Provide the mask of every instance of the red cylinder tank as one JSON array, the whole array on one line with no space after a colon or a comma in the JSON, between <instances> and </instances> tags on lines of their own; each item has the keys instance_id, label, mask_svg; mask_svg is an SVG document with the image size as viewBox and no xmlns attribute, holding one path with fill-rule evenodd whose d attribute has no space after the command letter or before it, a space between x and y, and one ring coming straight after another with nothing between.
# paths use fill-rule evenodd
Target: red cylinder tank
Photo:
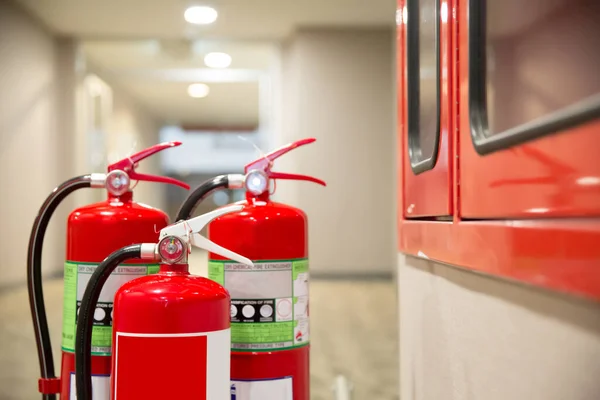
<instances>
[{"instance_id":1,"label":"red cylinder tank","mask_svg":"<svg viewBox=\"0 0 600 400\"><path fill-rule=\"evenodd\" d=\"M237 397L252 400L283 399L310 400L309 350L309 274L307 220L305 213L298 208L271 201L269 195L270 181L276 179L303 180L325 185L323 181L312 177L270 171L275 159L298 147L316 141L311 137L286 145L245 166L246 200L235 204L244 206L240 211L224 215L214 220L209 226L209 239L251 259L254 265L245 265L228 261L216 254L209 253L209 278L225 286L232 298L231 311L231 386Z\"/></svg>"},{"instance_id":2,"label":"red cylinder tank","mask_svg":"<svg viewBox=\"0 0 600 400\"><path fill-rule=\"evenodd\" d=\"M209 236L210 240L251 259L255 263L253 267L235 263L210 252L209 269L209 278L224 285L231 294L231 378L232 390L252 391L252 400L262 398L290 399L293 392L293 400L309 400L310 393L309 376L309 329L307 219L303 211L294 207L269 201L268 194L260 199L252 198L234 204L244 204L243 210L220 217L209 224Z\"/></svg>"},{"instance_id":3,"label":"red cylinder tank","mask_svg":"<svg viewBox=\"0 0 600 400\"><path fill-rule=\"evenodd\" d=\"M124 284L116 293L114 302L113 341L114 349L111 399L123 400L147 399L152 400L182 399L217 400L229 399L230 347L229 295L222 286L206 278L189 275L187 264L162 265L159 274L139 278ZM165 384L165 382L176 382L177 384Z\"/></svg>"}]
</instances>

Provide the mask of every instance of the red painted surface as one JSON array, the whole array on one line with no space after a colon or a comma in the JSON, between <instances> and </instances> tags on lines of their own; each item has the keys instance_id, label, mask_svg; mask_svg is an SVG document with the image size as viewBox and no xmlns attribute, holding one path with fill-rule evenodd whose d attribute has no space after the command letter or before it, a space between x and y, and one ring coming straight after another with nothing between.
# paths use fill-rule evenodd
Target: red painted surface
<instances>
[{"instance_id":1,"label":"red painted surface","mask_svg":"<svg viewBox=\"0 0 600 400\"><path fill-rule=\"evenodd\" d=\"M402 215L408 218L452 215L452 165L451 161L452 147L452 104L451 100L452 90L452 73L453 69L452 56L452 18L448 11L446 19L442 18L440 24L440 60L441 64L440 77L441 81L440 86L440 136L437 160L433 169L415 175L411 168L409 157L403 157L403 176L404 182ZM403 49L406 38L406 26L400 16L397 20L398 59L397 72L399 79L398 91L399 117L399 132L403 154L407 151L407 136L408 132L407 113L408 98L407 93L406 53ZM403 15L406 0L398 0L399 16ZM449 0L440 0L441 9L450 9Z\"/></svg>"},{"instance_id":2,"label":"red painted surface","mask_svg":"<svg viewBox=\"0 0 600 400\"><path fill-rule=\"evenodd\" d=\"M128 192L122 196L116 197L111 196L105 201L82 207L73 211L68 217L67 248L66 261L100 263L111 253L125 246L138 243L154 243L158 242L159 231L168 225L169 221L168 215L162 211L146 205L132 201L132 192ZM147 261L131 260L131 263L147 263Z\"/></svg>"},{"instance_id":3,"label":"red painted surface","mask_svg":"<svg viewBox=\"0 0 600 400\"><path fill-rule=\"evenodd\" d=\"M472 222L464 221L458 223L427 221L403 221L400 230L399 248L405 253L465 268L579 296L600 300L600 219L576 220L559 220L485 221Z\"/></svg>"},{"instance_id":4,"label":"red painted surface","mask_svg":"<svg viewBox=\"0 0 600 400\"><path fill-rule=\"evenodd\" d=\"M118 379L118 384L115 389L114 398L120 400L134 400L141 399L148 400L183 399L187 398L201 400L207 400L207 336L177 337L141 337L119 336L115 354L119 354L115 361L115 375ZM152 382L152 377L160 374L160 380ZM194 360L194 364L187 361ZM166 386L163 382L170 382Z\"/></svg>"},{"instance_id":5,"label":"red painted surface","mask_svg":"<svg viewBox=\"0 0 600 400\"><path fill-rule=\"evenodd\" d=\"M209 239L222 246L255 261L291 259L308 257L307 219L303 211L294 207L270 201L267 194L261 195L262 204L255 204L253 196L247 193L248 200L235 203L245 205L243 210L222 216L211 222L209 226ZM310 400L309 365L310 344L299 348L288 350L275 350L264 352L240 352L232 351L231 368L231 380L237 380L282 378L288 376L292 376L294 400ZM213 260L225 260L218 255L210 253L209 258Z\"/></svg>"},{"instance_id":6,"label":"red painted surface","mask_svg":"<svg viewBox=\"0 0 600 400\"><path fill-rule=\"evenodd\" d=\"M72 262L81 262L100 263L111 253L123 247L137 243L154 243L158 242L159 231L168 225L169 218L163 211L141 204L132 201L132 193L129 192L120 197L109 197L106 201L82 207L73 211L68 217L66 260ZM62 351L61 383L61 395L63 399L69 399L70 383L70 377L74 370L74 353ZM92 375L109 375L111 371L111 361L109 356L92 356ZM132 260L131 264L144 264L148 261Z\"/></svg>"},{"instance_id":7,"label":"red painted surface","mask_svg":"<svg viewBox=\"0 0 600 400\"><path fill-rule=\"evenodd\" d=\"M600 121L595 121L557 133L552 133L542 138L482 157L476 153L471 137L471 128L469 120L468 87L468 13L467 0L460 0L458 11L458 66L460 70L457 100L460 104L459 116L460 146L460 183L461 187L460 208L462 218L530 218L588 216L600 216L600 163L597 158L600 151ZM551 62L534 68L549 68ZM542 30L546 27L536 25L535 29ZM564 78L565 83L575 78Z\"/></svg>"},{"instance_id":8,"label":"red painted surface","mask_svg":"<svg viewBox=\"0 0 600 400\"><path fill-rule=\"evenodd\" d=\"M112 393L117 395L118 400L145 399L177 399L194 398L203 399L206 394L206 382L207 354L206 341L203 346L198 337L178 341L176 338L154 338L154 343L146 342L147 338L134 338L125 340L125 360L120 359L123 336L119 336L119 346L115 348L117 332L131 334L194 334L224 330L230 327L229 314L230 296L222 286L211 280L189 274L187 264L171 266L163 264L158 274L138 278L123 285L115 294L113 329L113 368L116 372L111 378ZM148 385L148 379L152 379L156 372L160 374L161 382L168 382L167 385ZM229 349L228 343L223 343L225 354ZM229 388L229 381L224 381L223 388ZM140 371L145 371L150 373L143 378ZM154 371L146 369L148 365L155 366ZM146 393L148 387L155 389ZM193 396L201 391L203 395ZM118 369L114 369L118 360Z\"/></svg>"},{"instance_id":9,"label":"red painted surface","mask_svg":"<svg viewBox=\"0 0 600 400\"><path fill-rule=\"evenodd\" d=\"M399 198L398 248L401 252L535 286L596 300L600 299L600 187L592 185L600 175L598 159L600 122L589 123L506 150L483 156L477 155L471 138L468 109L468 75L467 0L448 0L448 22L451 26L453 50L449 65L458 65L453 69L448 69L441 75L452 77L451 90L442 93L451 104L451 130L458 132L452 139L452 192L442 183L426 187L431 195L447 190L452 199L453 220L449 222L409 220L405 212L411 203L407 193L414 190L408 178L406 139L406 112L399 113L399 149L401 174L405 179L398 183L405 196ZM398 45L402 49L403 29L399 26ZM398 4L400 14L405 0L399 0ZM469 217L482 220L469 222Z\"/></svg>"}]
</instances>

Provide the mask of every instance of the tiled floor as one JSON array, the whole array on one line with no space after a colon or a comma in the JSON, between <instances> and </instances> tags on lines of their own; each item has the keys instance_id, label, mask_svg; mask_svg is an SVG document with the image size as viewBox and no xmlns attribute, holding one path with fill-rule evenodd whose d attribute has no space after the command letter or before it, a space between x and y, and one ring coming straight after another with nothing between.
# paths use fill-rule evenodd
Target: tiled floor
<instances>
[{"instance_id":1,"label":"tiled floor","mask_svg":"<svg viewBox=\"0 0 600 400\"><path fill-rule=\"evenodd\" d=\"M397 379L397 349L396 296L394 286L392 282L312 281L311 286L311 381L311 400L330 400L334 398L331 387L336 374L343 374L351 380L354 386L353 400L398 400ZM28 400L40 398L36 391L37 379L39 373L26 289L22 288L0 295L0 400ZM60 360L60 341L62 302L62 280L55 280L45 283L46 301L55 354L55 363L58 370Z\"/></svg>"}]
</instances>

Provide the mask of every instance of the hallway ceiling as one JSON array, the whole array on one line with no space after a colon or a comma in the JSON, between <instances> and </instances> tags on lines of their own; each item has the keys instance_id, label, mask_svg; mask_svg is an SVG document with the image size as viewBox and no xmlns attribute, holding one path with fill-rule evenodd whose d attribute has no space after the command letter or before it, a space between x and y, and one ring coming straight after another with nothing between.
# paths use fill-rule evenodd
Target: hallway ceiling
<instances>
[{"instance_id":1,"label":"hallway ceiling","mask_svg":"<svg viewBox=\"0 0 600 400\"><path fill-rule=\"evenodd\" d=\"M157 117L168 123L208 126L256 126L259 121L259 78L269 73L278 62L276 45L292 34L298 28L309 27L330 28L395 26L395 0L137 0L16 0L57 35L74 37L82 40L82 49L86 60L100 72L107 72L111 80ZM183 15L186 8L193 5L207 5L215 8L219 14L215 23L203 26L191 25L185 21ZM232 56L231 66L223 70L208 69L204 64L203 57L210 52L224 52ZM209 84L211 94L198 100L187 95L188 84L199 82Z\"/></svg>"},{"instance_id":2,"label":"hallway ceiling","mask_svg":"<svg viewBox=\"0 0 600 400\"><path fill-rule=\"evenodd\" d=\"M313 26L340 27L373 26L392 26L395 22L395 0L207 0L203 1L167 0L18 0L37 16L56 33L84 38L121 39L144 38L200 38L255 39L281 39L287 37L296 27ZM183 15L186 8L192 5L205 5L214 7L220 15L214 24L204 26L193 26L184 22Z\"/></svg>"},{"instance_id":3,"label":"hallway ceiling","mask_svg":"<svg viewBox=\"0 0 600 400\"><path fill-rule=\"evenodd\" d=\"M89 69L114 82L154 115L167 123L204 126L255 127L259 122L259 79L267 74L277 60L277 54L273 45L269 43L252 43L172 40L147 40L109 41L83 41L81 48ZM233 58L229 68L220 70L206 68L203 59L206 54L214 51L226 52ZM188 84L200 82L209 85L210 93L206 98L191 98L187 92Z\"/></svg>"}]
</instances>

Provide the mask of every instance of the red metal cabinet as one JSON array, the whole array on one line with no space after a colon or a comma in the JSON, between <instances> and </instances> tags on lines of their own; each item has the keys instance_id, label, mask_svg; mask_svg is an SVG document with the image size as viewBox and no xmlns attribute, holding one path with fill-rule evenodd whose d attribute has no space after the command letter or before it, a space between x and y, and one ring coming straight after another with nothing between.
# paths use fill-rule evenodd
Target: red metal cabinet
<instances>
[{"instance_id":1,"label":"red metal cabinet","mask_svg":"<svg viewBox=\"0 0 600 400\"><path fill-rule=\"evenodd\" d=\"M597 40L600 36L600 2L593 0L524 1L520 0L462 0L458 11L459 87L460 143L459 151L460 213L463 218L526 218L584 216L600 216L600 88L600 54L597 50Z\"/></svg>"},{"instance_id":2,"label":"red metal cabinet","mask_svg":"<svg viewBox=\"0 0 600 400\"><path fill-rule=\"evenodd\" d=\"M450 101L452 68L451 57L451 25L448 16L449 0L399 0L397 12L398 75L398 121L399 152L407 157L402 157L402 194L403 204L402 215L408 218L414 218L448 216L452 214L452 172L451 157L452 145Z\"/></svg>"},{"instance_id":3,"label":"red metal cabinet","mask_svg":"<svg viewBox=\"0 0 600 400\"><path fill-rule=\"evenodd\" d=\"M535 286L600 300L600 73L600 53L590 50L599 34L600 4L594 0L530 0L440 0L442 38L446 37L448 55L440 57L442 75L440 120L448 125L441 135L438 160L432 170L416 174L412 171L408 147L408 104L417 101L407 91L408 79L404 70L409 54L399 46L399 132L402 144L399 154L400 181L398 251L409 254ZM398 44L405 44L406 19L405 0L399 0ZM452 215L452 221L416 219L412 216L443 215ZM503 32L509 39L484 47L498 32ZM486 31L486 21L482 16L488 10L496 20L490 22L491 33ZM412 213L406 212L414 204Z\"/></svg>"}]
</instances>

